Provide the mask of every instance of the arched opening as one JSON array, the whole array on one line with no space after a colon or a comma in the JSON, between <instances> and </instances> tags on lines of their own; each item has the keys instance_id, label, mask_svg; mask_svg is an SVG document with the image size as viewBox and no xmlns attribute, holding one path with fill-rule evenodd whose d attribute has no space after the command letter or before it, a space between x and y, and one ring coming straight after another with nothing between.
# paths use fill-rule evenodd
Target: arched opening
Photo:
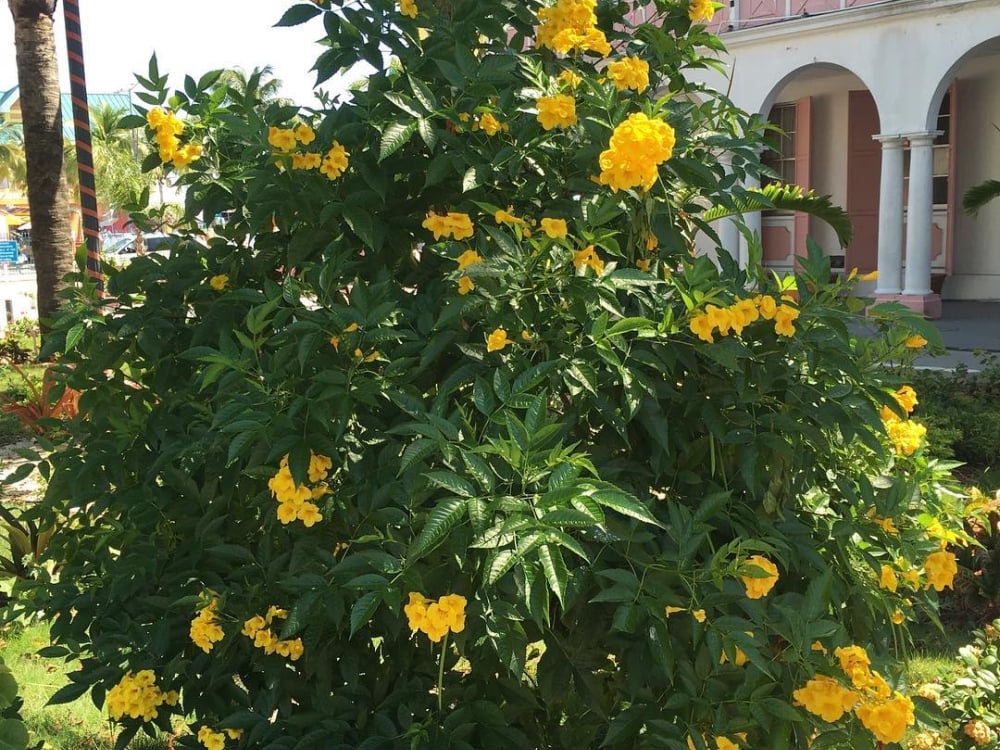
<instances>
[{"instance_id":1,"label":"arched opening","mask_svg":"<svg viewBox=\"0 0 1000 750\"><path fill-rule=\"evenodd\" d=\"M935 129L947 131L951 153L946 185L941 185L941 164L935 152L935 226L938 227L939 200L947 190L948 221L944 229L948 248L943 269L945 279L941 292L944 299L1000 299L1000 198L985 205L974 215L968 215L961 208L963 195L971 188L987 180L1000 180L1000 36L973 47L957 58L939 82L927 117L933 129L935 121L932 112L950 110L951 118L944 125L939 117Z\"/></svg>"},{"instance_id":2,"label":"arched opening","mask_svg":"<svg viewBox=\"0 0 1000 750\"><path fill-rule=\"evenodd\" d=\"M879 133L879 116L875 101L864 82L854 73L838 64L818 63L794 70L772 89L761 110L777 129L767 137L772 147L762 155L762 161L775 173L773 177L831 197L835 203L847 209L853 222L855 237L849 247L841 248L832 229L821 221L812 221L808 215L785 212L765 212L760 218L765 263L779 271L792 270L796 257L806 253L806 236L813 238L830 256L833 268L838 270L856 267L863 271L875 270L877 260L878 195L880 174L879 143L871 137Z\"/></svg>"}]
</instances>

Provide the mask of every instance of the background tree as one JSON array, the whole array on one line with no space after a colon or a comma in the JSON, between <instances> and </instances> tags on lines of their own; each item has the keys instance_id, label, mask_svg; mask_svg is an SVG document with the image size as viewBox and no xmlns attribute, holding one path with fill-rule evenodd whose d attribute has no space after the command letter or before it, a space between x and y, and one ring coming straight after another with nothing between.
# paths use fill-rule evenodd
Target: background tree
<instances>
[{"instance_id":1,"label":"background tree","mask_svg":"<svg viewBox=\"0 0 1000 750\"><path fill-rule=\"evenodd\" d=\"M0 117L0 184L4 184L10 187L22 187L25 182L25 164L24 145L21 130L6 117Z\"/></svg>"},{"instance_id":2,"label":"background tree","mask_svg":"<svg viewBox=\"0 0 1000 750\"><path fill-rule=\"evenodd\" d=\"M121 123L126 111L105 103L91 109L91 128L98 196L105 209L116 210L128 205L139 203L143 192L151 189L157 179L162 176L161 170L142 172L141 163L148 152L147 144L137 131L123 127Z\"/></svg>"},{"instance_id":3,"label":"background tree","mask_svg":"<svg viewBox=\"0 0 1000 750\"><path fill-rule=\"evenodd\" d=\"M290 100L278 96L282 81L273 75L273 69L269 64L261 68L255 68L249 75L239 67L223 70L216 84L217 88L226 88L229 99L233 101L252 103L254 107L264 108L272 104L291 104Z\"/></svg>"},{"instance_id":4,"label":"background tree","mask_svg":"<svg viewBox=\"0 0 1000 750\"><path fill-rule=\"evenodd\" d=\"M14 22L14 40L23 124L23 132L30 219L32 227L32 245L36 268L38 313L42 323L54 316L58 305L57 292L61 285L63 276L73 269L73 252L66 183L63 167L63 133L53 19L57 4L57 0L7 0Z\"/></svg>"}]
</instances>

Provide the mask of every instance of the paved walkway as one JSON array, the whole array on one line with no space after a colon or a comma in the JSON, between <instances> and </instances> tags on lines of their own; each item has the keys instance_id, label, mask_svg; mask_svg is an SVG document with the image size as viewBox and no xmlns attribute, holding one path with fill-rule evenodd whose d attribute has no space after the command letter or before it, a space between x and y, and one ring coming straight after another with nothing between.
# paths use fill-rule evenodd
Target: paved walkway
<instances>
[{"instance_id":1,"label":"paved walkway","mask_svg":"<svg viewBox=\"0 0 1000 750\"><path fill-rule=\"evenodd\" d=\"M962 363L971 370L981 369L983 363L995 357L1000 364L1000 301L952 301L944 300L943 305L943 317L933 322L941 334L947 353L939 356L923 356L918 358L916 364L923 367L937 367L950 369Z\"/></svg>"}]
</instances>

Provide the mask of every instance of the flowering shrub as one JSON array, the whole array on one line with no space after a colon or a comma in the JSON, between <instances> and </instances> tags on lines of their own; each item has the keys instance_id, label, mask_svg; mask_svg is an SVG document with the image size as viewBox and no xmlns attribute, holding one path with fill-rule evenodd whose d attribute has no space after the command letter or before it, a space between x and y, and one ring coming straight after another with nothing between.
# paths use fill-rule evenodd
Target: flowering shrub
<instances>
[{"instance_id":1,"label":"flowering shrub","mask_svg":"<svg viewBox=\"0 0 1000 750\"><path fill-rule=\"evenodd\" d=\"M208 249L139 259L110 276L103 301L82 284L65 317L64 378L80 392L80 415L47 460L52 479L37 515L49 521L71 515L77 528L50 547L59 575L32 588L24 606L53 615L53 651L84 660L59 700L88 691L130 733L183 720L191 727L180 748L642 748L877 747L915 721L909 698L895 684L895 645L906 641L906 623L950 583L950 546L963 541L961 502L915 432L897 448L880 413L884 406L901 422L900 383L882 363L906 358L914 335L935 341L934 328L888 304L869 311L884 335L857 340L849 330L865 303L852 297L856 278L831 282L829 260L814 246L792 279L693 252L697 234L717 240L706 213L749 200L737 181L758 173L759 121L685 78L720 43L702 28L711 6L657 2L654 22L634 22L625 7L566 0L545 7L502 0L344 4L322 1L291 7L285 25L321 17L328 42L316 65L322 79L362 57L381 69L383 47L396 58L341 105L316 111L252 102L214 90L214 73L170 93L152 64L142 101L175 114L200 157L176 169L187 190L187 220L227 213Z\"/></svg>"}]
</instances>

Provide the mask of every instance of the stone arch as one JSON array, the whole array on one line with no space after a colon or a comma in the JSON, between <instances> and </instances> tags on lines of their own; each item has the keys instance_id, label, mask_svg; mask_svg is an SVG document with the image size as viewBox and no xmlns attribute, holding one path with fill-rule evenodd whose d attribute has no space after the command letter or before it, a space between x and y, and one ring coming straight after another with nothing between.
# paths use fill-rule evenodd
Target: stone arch
<instances>
[{"instance_id":1,"label":"stone arch","mask_svg":"<svg viewBox=\"0 0 1000 750\"><path fill-rule=\"evenodd\" d=\"M989 37L973 45L957 56L940 75L938 82L930 97L925 115L925 126L927 130L933 130L945 95L957 73L964 64L972 58L984 52L1000 52L1000 37L993 28Z\"/></svg>"}]
</instances>

